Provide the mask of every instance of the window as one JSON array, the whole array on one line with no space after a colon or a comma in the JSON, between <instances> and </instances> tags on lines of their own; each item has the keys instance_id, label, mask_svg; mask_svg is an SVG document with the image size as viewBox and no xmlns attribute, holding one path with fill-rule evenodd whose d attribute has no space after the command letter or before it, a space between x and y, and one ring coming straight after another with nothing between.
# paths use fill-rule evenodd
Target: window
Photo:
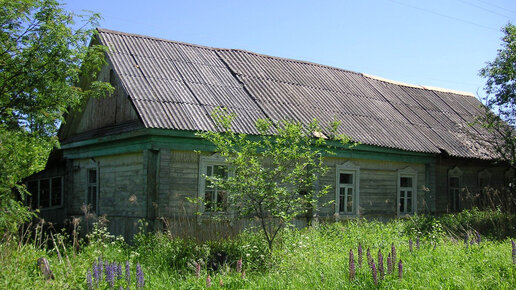
<instances>
[{"instance_id":1,"label":"window","mask_svg":"<svg viewBox=\"0 0 516 290\"><path fill-rule=\"evenodd\" d=\"M31 200L30 205L34 208L39 208L43 209L48 208L54 208L62 206L63 196L63 190L62 177L54 177L52 178L47 178L36 180L29 181L27 185L27 190L31 193L30 200Z\"/></svg>"},{"instance_id":2,"label":"window","mask_svg":"<svg viewBox=\"0 0 516 290\"><path fill-rule=\"evenodd\" d=\"M206 177L218 178L223 179L227 179L229 175L228 167L222 158L214 157L201 157L199 177L199 195L204 202L203 208L204 212L216 212L227 211L227 192L218 188L215 184Z\"/></svg>"},{"instance_id":3,"label":"window","mask_svg":"<svg viewBox=\"0 0 516 290\"><path fill-rule=\"evenodd\" d=\"M491 174L490 173L487 169L483 169L485 170L479 172L478 175L478 186L480 190L481 193L485 193L485 189L490 185Z\"/></svg>"},{"instance_id":4,"label":"window","mask_svg":"<svg viewBox=\"0 0 516 290\"><path fill-rule=\"evenodd\" d=\"M341 165L337 165L336 170L336 180L335 213L339 215L358 215L358 207L359 173L359 168L351 162L347 162Z\"/></svg>"},{"instance_id":5,"label":"window","mask_svg":"<svg viewBox=\"0 0 516 290\"><path fill-rule=\"evenodd\" d=\"M89 212L97 212L98 206L98 172L96 168L93 169L88 169L87 172L87 193L86 202L88 206L90 206Z\"/></svg>"},{"instance_id":6,"label":"window","mask_svg":"<svg viewBox=\"0 0 516 290\"><path fill-rule=\"evenodd\" d=\"M458 167L454 167L454 168L449 170L448 175L448 182L449 204L449 209L453 212L458 212L461 208L461 191L462 171Z\"/></svg>"},{"instance_id":7,"label":"window","mask_svg":"<svg viewBox=\"0 0 516 290\"><path fill-rule=\"evenodd\" d=\"M407 168L402 170L398 171L398 215L402 215L411 214L415 213L417 209L416 207L417 203L416 204L417 193L416 188L417 188L416 184L417 172L411 168Z\"/></svg>"}]
</instances>

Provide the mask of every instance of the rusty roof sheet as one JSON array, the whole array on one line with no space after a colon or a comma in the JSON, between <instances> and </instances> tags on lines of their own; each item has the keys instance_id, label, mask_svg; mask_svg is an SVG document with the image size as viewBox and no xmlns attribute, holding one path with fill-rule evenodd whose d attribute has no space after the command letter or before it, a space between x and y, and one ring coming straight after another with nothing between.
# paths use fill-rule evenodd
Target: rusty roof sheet
<instances>
[{"instance_id":1,"label":"rusty roof sheet","mask_svg":"<svg viewBox=\"0 0 516 290\"><path fill-rule=\"evenodd\" d=\"M340 121L339 132L350 136L353 140L366 144L412 151L438 154L444 151L451 156L488 159L493 157L487 147L470 136L487 134L481 126L469 126L478 114L482 112L481 103L471 95L445 90L399 83L359 73L313 63L258 54L241 50L213 48L102 29L98 29L101 43L109 47L108 57L138 113L145 127L184 130L216 130L210 114L215 107L224 107L238 116L233 124L234 131L251 134L258 134L253 124L257 119L268 118L275 120L289 119L307 123L316 118L324 127L334 120Z\"/></svg>"}]
</instances>

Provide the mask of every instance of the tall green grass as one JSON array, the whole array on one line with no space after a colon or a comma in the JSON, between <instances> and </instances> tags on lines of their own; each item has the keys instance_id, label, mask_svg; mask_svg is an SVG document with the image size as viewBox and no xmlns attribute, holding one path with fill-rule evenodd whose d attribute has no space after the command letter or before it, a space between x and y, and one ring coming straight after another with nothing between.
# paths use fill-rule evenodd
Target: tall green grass
<instances>
[{"instance_id":1,"label":"tall green grass","mask_svg":"<svg viewBox=\"0 0 516 290\"><path fill-rule=\"evenodd\" d=\"M450 224L453 217L448 216L440 219L418 217L404 220L394 220L386 223L361 220L323 224L319 227L302 229L288 228L282 232L272 253L268 252L267 245L259 232L247 231L232 239L199 243L192 240L170 236L165 233L143 233L136 236L132 246L111 236L99 226L88 237L88 242L82 241L78 247L72 247L73 239L62 233L52 235L44 242L34 238L22 240L20 236L4 239L0 246L0 289L87 289L87 273L98 259L124 264L127 260L132 266L141 263L145 279L145 289L203 289L207 287L207 276L211 281L211 288L232 289L373 289L433 289L440 288L463 289L513 289L516 284L516 266L512 262L510 238L498 239L496 235L481 235L481 242L477 245L476 229L471 225L458 227L452 231ZM375 285L365 256L366 250L370 249L374 262L378 261L378 251L383 252L385 268L392 243L396 248L398 261L403 260L403 278L399 279L396 266L393 274L388 274ZM55 280L46 281L37 267L36 260L46 256L55 275ZM349 277L349 250L354 252L357 274L352 282ZM129 284L117 280L115 288L129 285L136 290L134 267ZM364 249L363 265L359 268L357 248L360 243ZM236 271L236 262L242 259L244 273ZM99 284L100 289L109 289L109 284L104 281ZM454 224L462 224L461 216L455 216ZM463 239L466 232L470 233L467 245ZM409 239L413 240L413 252L409 248ZM419 237L421 247L416 249L416 241ZM197 263L202 270L196 274ZM477 216L486 214L472 213Z\"/></svg>"}]
</instances>

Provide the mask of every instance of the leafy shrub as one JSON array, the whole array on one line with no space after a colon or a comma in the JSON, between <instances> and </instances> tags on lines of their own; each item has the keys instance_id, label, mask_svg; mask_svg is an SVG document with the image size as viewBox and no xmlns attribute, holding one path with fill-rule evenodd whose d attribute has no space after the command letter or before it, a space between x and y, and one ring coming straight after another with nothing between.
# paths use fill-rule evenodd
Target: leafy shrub
<instances>
[{"instance_id":1,"label":"leafy shrub","mask_svg":"<svg viewBox=\"0 0 516 290\"><path fill-rule=\"evenodd\" d=\"M472 232L477 232L492 239L502 240L508 237L512 237L516 236L516 215L512 214L505 214L498 209L496 210L488 210L482 211L476 208L469 210L465 210L456 214L450 214L440 217L440 220L444 227L452 234L458 234Z\"/></svg>"}]
</instances>

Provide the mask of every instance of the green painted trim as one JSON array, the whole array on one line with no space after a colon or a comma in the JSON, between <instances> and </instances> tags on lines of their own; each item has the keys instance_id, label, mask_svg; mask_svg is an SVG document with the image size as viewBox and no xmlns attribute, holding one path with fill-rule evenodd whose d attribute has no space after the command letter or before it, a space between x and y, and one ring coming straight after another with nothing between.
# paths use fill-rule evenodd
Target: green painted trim
<instances>
[{"instance_id":1,"label":"green painted trim","mask_svg":"<svg viewBox=\"0 0 516 290\"><path fill-rule=\"evenodd\" d=\"M165 129L139 129L134 131L111 136L102 137L64 144L60 148L64 150L64 156L68 158L86 158L142 151L148 149L163 149L193 151L207 151L211 152L215 151L215 147L207 141L198 137L194 131L181 131ZM335 154L328 154L327 157L334 157L388 161L396 161L414 163L425 163L434 162L436 154L413 152L396 149L373 146L360 144L350 149L348 145L344 145L330 141L330 144L336 148L332 150ZM250 135L254 138L259 138L259 136Z\"/></svg>"}]
</instances>

